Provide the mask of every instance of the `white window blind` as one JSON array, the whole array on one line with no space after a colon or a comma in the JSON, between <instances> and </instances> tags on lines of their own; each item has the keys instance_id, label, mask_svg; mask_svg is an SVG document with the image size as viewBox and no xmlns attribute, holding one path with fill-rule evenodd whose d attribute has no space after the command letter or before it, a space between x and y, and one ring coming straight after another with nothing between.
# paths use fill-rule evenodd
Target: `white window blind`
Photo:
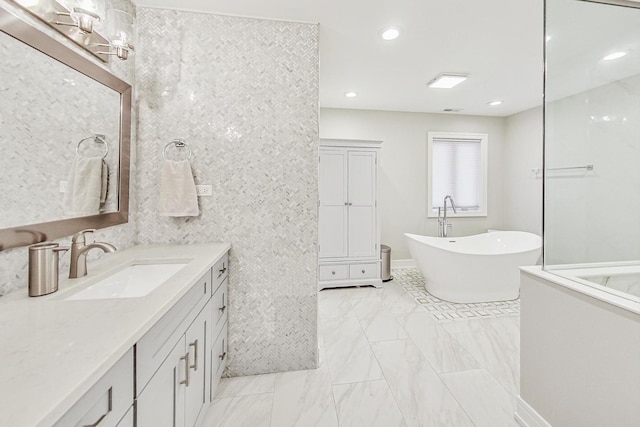
<instances>
[{"instance_id":1,"label":"white window blind","mask_svg":"<svg viewBox=\"0 0 640 427\"><path fill-rule=\"evenodd\" d=\"M465 211L472 211L479 210L483 199L482 148L480 139L456 139L434 138L432 142L432 206L436 209L443 206L444 197L450 195L453 199L458 210Z\"/></svg>"}]
</instances>

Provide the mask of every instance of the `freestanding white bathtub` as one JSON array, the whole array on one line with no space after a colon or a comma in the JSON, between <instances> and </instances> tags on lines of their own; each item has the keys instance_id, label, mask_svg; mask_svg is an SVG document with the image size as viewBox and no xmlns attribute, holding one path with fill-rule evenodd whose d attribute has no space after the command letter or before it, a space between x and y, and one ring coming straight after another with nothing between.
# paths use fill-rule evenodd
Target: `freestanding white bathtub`
<instances>
[{"instance_id":1,"label":"freestanding white bathtub","mask_svg":"<svg viewBox=\"0 0 640 427\"><path fill-rule=\"evenodd\" d=\"M542 240L539 236L528 232L510 231L495 231L487 233L469 236L444 238L418 235L405 233L412 256L425 278L425 287L428 292L441 299L459 303L470 303L511 300L518 298L520 275L519 266L535 265L539 260Z\"/></svg>"}]
</instances>

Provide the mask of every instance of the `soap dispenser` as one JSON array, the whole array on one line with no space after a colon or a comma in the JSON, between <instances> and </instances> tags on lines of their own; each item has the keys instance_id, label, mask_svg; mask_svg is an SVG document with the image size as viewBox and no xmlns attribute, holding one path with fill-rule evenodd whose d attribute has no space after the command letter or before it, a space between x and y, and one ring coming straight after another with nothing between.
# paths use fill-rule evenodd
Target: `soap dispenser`
<instances>
[{"instance_id":1,"label":"soap dispenser","mask_svg":"<svg viewBox=\"0 0 640 427\"><path fill-rule=\"evenodd\" d=\"M28 288L30 297L43 296L58 291L59 253L70 249L67 247L60 247L58 243L48 242L44 242L29 246L29 283Z\"/></svg>"}]
</instances>

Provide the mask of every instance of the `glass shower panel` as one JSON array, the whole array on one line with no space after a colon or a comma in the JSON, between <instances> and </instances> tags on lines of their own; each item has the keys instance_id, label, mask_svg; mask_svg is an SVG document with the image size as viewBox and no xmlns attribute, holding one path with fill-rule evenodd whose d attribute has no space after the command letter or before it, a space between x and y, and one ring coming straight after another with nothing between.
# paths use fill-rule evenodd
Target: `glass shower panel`
<instances>
[{"instance_id":1,"label":"glass shower panel","mask_svg":"<svg viewBox=\"0 0 640 427\"><path fill-rule=\"evenodd\" d=\"M545 94L544 247L544 268L550 271L629 266L638 266L638 294L640 298L640 8L578 0L546 0ZM620 1L630 6L635 3Z\"/></svg>"}]
</instances>

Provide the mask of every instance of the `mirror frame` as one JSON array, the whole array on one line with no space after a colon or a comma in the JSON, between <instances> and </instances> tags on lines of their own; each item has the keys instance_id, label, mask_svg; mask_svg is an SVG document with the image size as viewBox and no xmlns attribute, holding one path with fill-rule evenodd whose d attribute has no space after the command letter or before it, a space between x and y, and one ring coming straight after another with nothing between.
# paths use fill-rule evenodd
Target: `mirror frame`
<instances>
[{"instance_id":1,"label":"mirror frame","mask_svg":"<svg viewBox=\"0 0 640 427\"><path fill-rule=\"evenodd\" d=\"M0 251L68 236L84 229L97 229L127 223L129 210L130 158L131 126L132 87L97 64L61 43L37 28L32 26L0 5L0 31L22 42L77 71L114 90L120 94L119 158L118 189L118 211L88 216L71 218L0 229Z\"/></svg>"}]
</instances>

